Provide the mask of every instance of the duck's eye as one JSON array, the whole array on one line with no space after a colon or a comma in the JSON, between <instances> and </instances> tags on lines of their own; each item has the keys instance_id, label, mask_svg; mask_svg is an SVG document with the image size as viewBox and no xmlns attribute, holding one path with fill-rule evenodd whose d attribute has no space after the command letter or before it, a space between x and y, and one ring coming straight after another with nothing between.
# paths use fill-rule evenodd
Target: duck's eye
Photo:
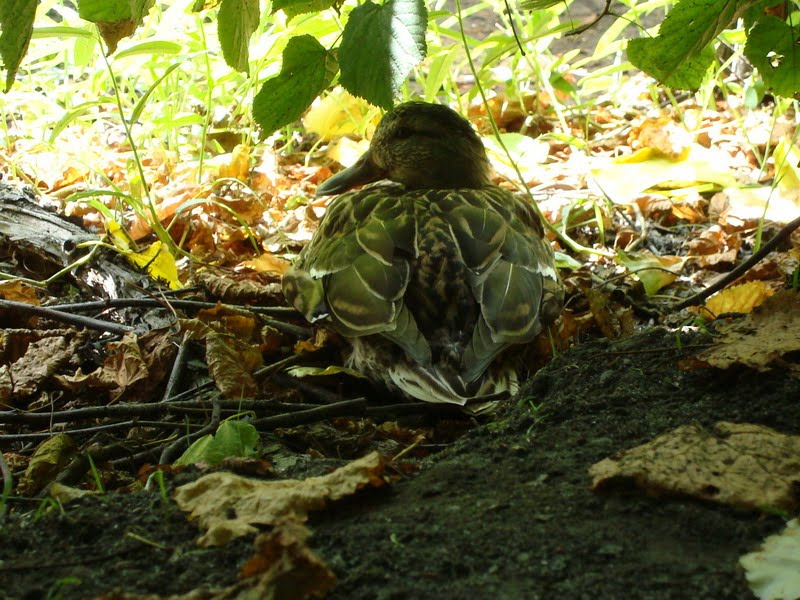
<instances>
[{"instance_id":1,"label":"duck's eye","mask_svg":"<svg viewBox=\"0 0 800 600\"><path fill-rule=\"evenodd\" d=\"M396 139L406 139L412 136L414 132L411 128L405 127L398 127L393 134Z\"/></svg>"}]
</instances>

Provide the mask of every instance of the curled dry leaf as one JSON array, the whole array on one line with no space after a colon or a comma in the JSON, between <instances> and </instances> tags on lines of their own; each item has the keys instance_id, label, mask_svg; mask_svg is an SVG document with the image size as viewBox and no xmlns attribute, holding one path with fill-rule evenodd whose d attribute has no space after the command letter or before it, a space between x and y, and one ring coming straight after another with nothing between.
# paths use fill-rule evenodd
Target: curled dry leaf
<instances>
[{"instance_id":1,"label":"curled dry leaf","mask_svg":"<svg viewBox=\"0 0 800 600\"><path fill-rule=\"evenodd\" d=\"M307 598L322 598L335 586L336 578L334 574L314 552L305 543L311 532L303 525L292 519L284 519L277 523L271 532L259 535L255 541L256 554L242 567L242 576L248 578L239 585L247 585L252 597L269 598L276 600L303 600Z\"/></svg>"},{"instance_id":2,"label":"curled dry leaf","mask_svg":"<svg viewBox=\"0 0 800 600\"><path fill-rule=\"evenodd\" d=\"M192 483L179 487L175 493L175 501L181 509L190 513L190 518L197 521L206 532L197 542L203 546L223 545L232 539L257 532L256 525L271 525L288 516L301 521L305 520L309 511L323 508L327 503L347 496L368 485L377 487L383 484L382 474L384 466L383 459L376 451L336 470L328 475L301 480L259 481L221 472L209 474Z\"/></svg>"},{"instance_id":3,"label":"curled dry leaf","mask_svg":"<svg viewBox=\"0 0 800 600\"><path fill-rule=\"evenodd\" d=\"M60 329L56 335L44 337L30 341L27 346L23 355L9 365L3 365L2 374L0 378L0 401L19 406L22 401L34 395L40 388L47 381L74 357L78 347L85 341L85 335L76 333L68 338ZM4 345L10 343L4 336L3 341Z\"/></svg>"},{"instance_id":4,"label":"curled dry leaf","mask_svg":"<svg viewBox=\"0 0 800 600\"><path fill-rule=\"evenodd\" d=\"M748 509L772 511L776 510L793 511L798 505L797 489L800 484L798 461L800 454L800 437L781 434L769 428L757 425L719 422L709 431L697 425L682 426L646 444L623 452L614 459L605 459L593 465L589 471L594 492L617 487L635 487L651 495L687 496Z\"/></svg>"}]
</instances>

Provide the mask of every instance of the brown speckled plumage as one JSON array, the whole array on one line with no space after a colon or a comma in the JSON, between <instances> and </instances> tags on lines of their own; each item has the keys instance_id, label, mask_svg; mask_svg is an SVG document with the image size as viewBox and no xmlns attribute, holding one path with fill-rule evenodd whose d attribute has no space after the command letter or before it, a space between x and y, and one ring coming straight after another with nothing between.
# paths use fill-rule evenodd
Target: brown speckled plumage
<instances>
[{"instance_id":1,"label":"brown speckled plumage","mask_svg":"<svg viewBox=\"0 0 800 600\"><path fill-rule=\"evenodd\" d=\"M542 228L530 204L489 182L489 165L483 146L468 122L446 107L416 102L401 105L382 119L367 153L356 164L323 183L318 194L342 193L354 186L386 178L397 183L375 185L339 196L331 204L316 234L284 279L285 297L312 322L322 320L351 340L350 364L367 375L422 400L463 404L512 389L513 372L497 357L510 345L529 342L560 314L563 292L554 267L552 250L543 237Z\"/></svg>"}]
</instances>

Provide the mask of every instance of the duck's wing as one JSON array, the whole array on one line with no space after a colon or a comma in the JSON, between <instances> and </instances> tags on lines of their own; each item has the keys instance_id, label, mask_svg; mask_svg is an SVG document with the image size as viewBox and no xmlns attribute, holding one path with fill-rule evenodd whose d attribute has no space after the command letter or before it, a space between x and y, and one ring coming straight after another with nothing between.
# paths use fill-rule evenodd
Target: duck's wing
<instances>
[{"instance_id":1,"label":"duck's wing","mask_svg":"<svg viewBox=\"0 0 800 600\"><path fill-rule=\"evenodd\" d=\"M557 319L563 300L563 291L555 269L553 250L544 238L542 226L534 210L528 203L509 192L497 187L472 190L454 190L439 205L450 227L454 241L471 272L470 284L481 313L464 356L464 381L475 381L499 353L509 345L529 342L548 324Z\"/></svg>"},{"instance_id":2,"label":"duck's wing","mask_svg":"<svg viewBox=\"0 0 800 600\"><path fill-rule=\"evenodd\" d=\"M378 186L338 196L330 205L313 240L302 252L283 280L284 293L288 301L312 322L326 317L337 331L348 337L380 334L390 339L420 364L431 364L431 349L418 329L413 316L404 304L403 299L410 277L409 259L416 254L416 237L417 229L413 200L398 186Z\"/></svg>"}]
</instances>

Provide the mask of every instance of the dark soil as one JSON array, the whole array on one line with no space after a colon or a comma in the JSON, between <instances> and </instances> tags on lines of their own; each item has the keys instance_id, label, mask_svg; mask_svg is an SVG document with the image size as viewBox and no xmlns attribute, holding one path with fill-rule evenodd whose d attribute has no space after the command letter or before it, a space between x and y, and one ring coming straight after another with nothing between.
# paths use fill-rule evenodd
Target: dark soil
<instances>
[{"instance_id":1,"label":"dark soil","mask_svg":"<svg viewBox=\"0 0 800 600\"><path fill-rule=\"evenodd\" d=\"M421 472L385 489L362 492L311 517L312 546L336 573L340 583L330 597L343 599L434 598L751 598L736 561L783 525L783 520L687 499L645 497L638 493L597 495L589 490L588 468L596 461L687 423L712 424L720 420L760 423L787 433L800 434L800 383L780 372L762 373L745 370L680 372L676 361L709 340L698 336L684 337L680 351L674 334L656 330L620 342L588 342L562 355L530 381L523 396L542 405L532 412L526 401L509 410L503 419L476 428L449 449L425 460ZM192 544L197 532L171 504L163 503L156 492L82 499L35 520L30 515L7 518L0 532L0 598L42 598L48 591L60 586L64 598L88 598L110 590L167 594L232 583L249 549L245 540L222 549L200 549ZM320 461L309 461L309 471L319 471Z\"/></svg>"}]
</instances>

